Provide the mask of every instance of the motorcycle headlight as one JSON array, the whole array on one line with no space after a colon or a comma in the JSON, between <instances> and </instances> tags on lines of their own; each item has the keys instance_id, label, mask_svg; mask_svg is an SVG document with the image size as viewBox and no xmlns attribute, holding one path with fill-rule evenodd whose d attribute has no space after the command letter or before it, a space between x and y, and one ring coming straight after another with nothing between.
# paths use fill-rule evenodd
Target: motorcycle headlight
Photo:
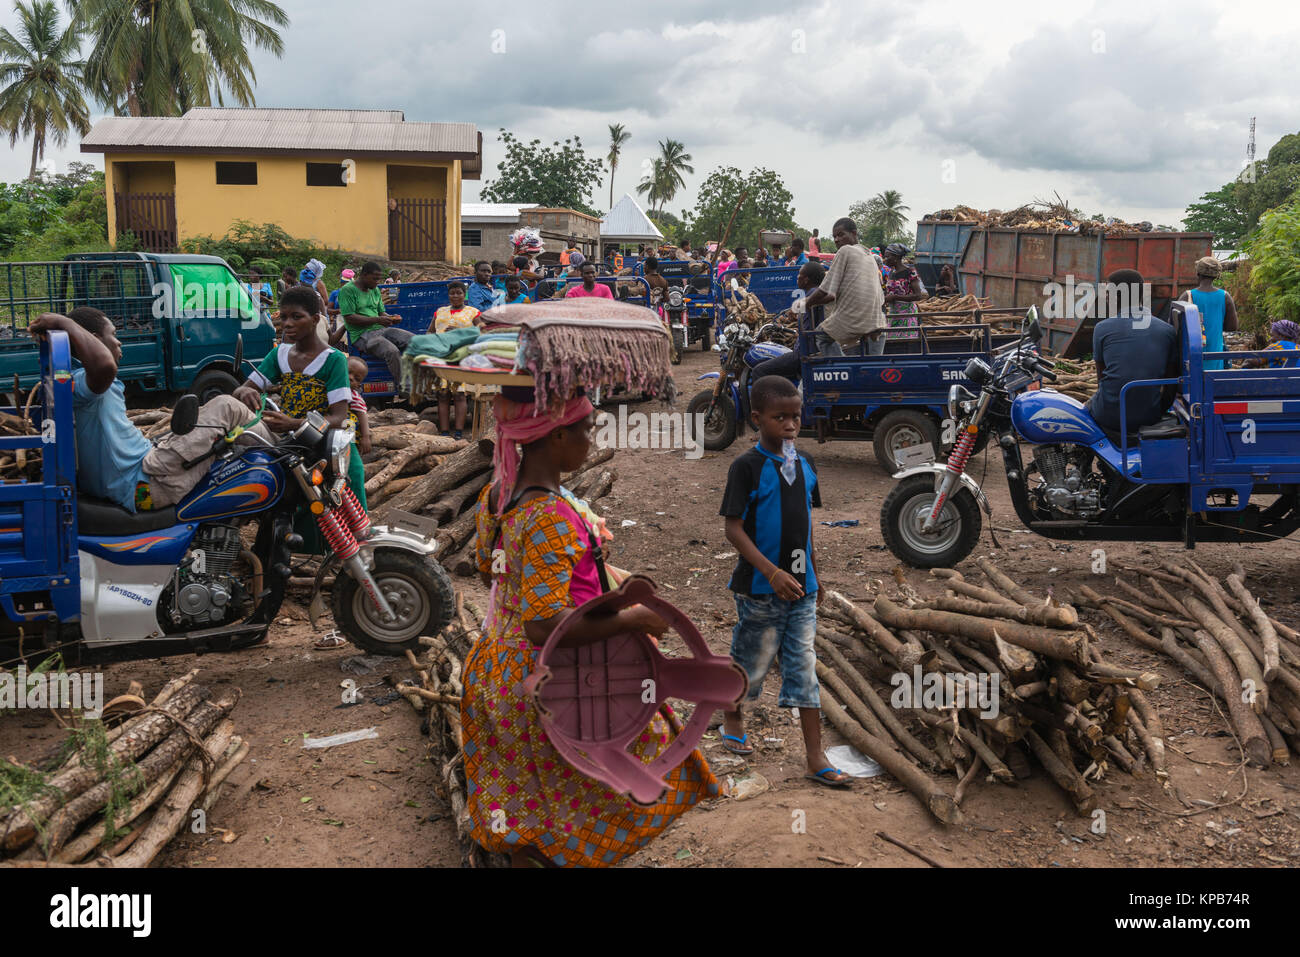
<instances>
[{"instance_id":1,"label":"motorcycle headlight","mask_svg":"<svg viewBox=\"0 0 1300 957\"><path fill-rule=\"evenodd\" d=\"M670 306L677 308L681 306L683 302L683 297L680 291L681 290L673 289L669 292L667 301Z\"/></svg>"},{"instance_id":2,"label":"motorcycle headlight","mask_svg":"<svg viewBox=\"0 0 1300 957\"><path fill-rule=\"evenodd\" d=\"M993 378L993 372L989 365L982 358L974 357L967 364L964 371L965 377L976 384L982 385Z\"/></svg>"},{"instance_id":3,"label":"motorcycle headlight","mask_svg":"<svg viewBox=\"0 0 1300 957\"><path fill-rule=\"evenodd\" d=\"M331 430L328 437L328 444L327 453L335 478L347 476L349 469L351 450L354 437L354 430L350 423L346 427Z\"/></svg>"}]
</instances>

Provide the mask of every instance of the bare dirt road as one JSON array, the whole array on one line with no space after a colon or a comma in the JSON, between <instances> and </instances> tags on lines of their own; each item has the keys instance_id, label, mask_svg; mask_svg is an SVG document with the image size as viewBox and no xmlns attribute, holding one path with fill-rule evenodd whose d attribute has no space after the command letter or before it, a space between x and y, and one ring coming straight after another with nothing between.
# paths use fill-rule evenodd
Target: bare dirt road
<instances>
[{"instance_id":1,"label":"bare dirt road","mask_svg":"<svg viewBox=\"0 0 1300 957\"><path fill-rule=\"evenodd\" d=\"M1180 803L1147 772L1135 778L1113 769L1097 787L1106 833L1095 833L1095 819L1077 817L1064 795L1041 774L1016 786L977 782L963 804L964 822L947 828L935 823L910 795L886 776L857 782L851 791L831 791L804 779L802 743L792 715L775 708L778 677L770 676L751 726L762 745L744 767L707 737L704 752L730 778L757 771L771 787L743 801L725 797L693 811L628 863L645 866L928 866L875 836L882 830L945 864L972 866L1297 866L1300 862L1300 772L1294 767L1244 770L1228 727L1212 698L1167 661L1144 650L1095 613L1081 613L1101 634L1107 660L1160 673L1164 682L1151 696L1169 735L1171 780L1193 807ZM206 835L189 833L174 841L158 863L174 866L456 866L460 859L447 809L435 799L418 718L404 700L384 701L383 673L409 673L406 663L392 659L373 674L349 675L339 667L354 651L314 652L302 609L288 607L265 645L242 653L115 664L106 668L106 694L119 694L133 677L155 691L166 678L196 666L208 686L237 685L244 695L234 715L238 732L253 744L249 759L231 776L235 786L214 808ZM612 496L600 501L615 532L615 564L653 576L667 598L689 613L716 652L726 653L736 610L726 584L735 558L717 513L729 463L752 442L742 437L730 449L691 460L674 450L622 450L612 462L619 472ZM896 592L893 560L880 541L880 503L892 484L865 443L816 444L800 442L817 463L824 507L817 520L859 519L857 528L816 527L818 565L825 583L858 601ZM1108 581L1091 572L1091 544L1056 544L1020 530L1007 498L1001 464L990 456L972 462L990 493L998 550L986 531L976 554L988 555L1032 593ZM1235 559L1245 566L1251 588L1281 621L1300 624L1296 585L1300 540L1263 545L1202 547L1195 556L1210 572L1224 576ZM56 736L57 726L46 713L19 712L0 717L0 754L37 754ZM323 751L303 750L301 739L374 726L380 737ZM1139 562L1182 556L1177 545L1107 544L1108 555ZM694 392L696 374L716 367L716 356L690 353L678 374L681 410ZM906 569L906 581L924 596L940 592L929 575ZM345 706L340 683L351 677L362 691L361 703ZM457 581L482 604L485 598L476 582ZM214 827L232 830L238 838L225 844ZM841 741L828 727L828 743Z\"/></svg>"}]
</instances>

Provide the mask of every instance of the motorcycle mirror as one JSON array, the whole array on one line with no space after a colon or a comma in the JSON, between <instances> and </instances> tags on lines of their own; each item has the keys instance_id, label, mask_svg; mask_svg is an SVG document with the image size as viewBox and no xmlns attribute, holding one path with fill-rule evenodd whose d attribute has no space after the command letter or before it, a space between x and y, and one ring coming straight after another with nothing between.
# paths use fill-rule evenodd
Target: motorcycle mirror
<instances>
[{"instance_id":1,"label":"motorcycle mirror","mask_svg":"<svg viewBox=\"0 0 1300 957\"><path fill-rule=\"evenodd\" d=\"M193 394L185 394L178 399L173 410L170 428L174 435L186 435L193 431L196 426L199 410L199 401L197 396Z\"/></svg>"},{"instance_id":2,"label":"motorcycle mirror","mask_svg":"<svg viewBox=\"0 0 1300 957\"><path fill-rule=\"evenodd\" d=\"M243 361L243 351L242 334L237 334L236 341L234 361L234 366L237 377L241 373Z\"/></svg>"},{"instance_id":3,"label":"motorcycle mirror","mask_svg":"<svg viewBox=\"0 0 1300 957\"><path fill-rule=\"evenodd\" d=\"M1039 321L1037 307L1031 306L1026 314L1026 319L1029 323L1026 333L1027 338L1032 342L1036 344L1040 342L1043 336L1042 330Z\"/></svg>"}]
</instances>

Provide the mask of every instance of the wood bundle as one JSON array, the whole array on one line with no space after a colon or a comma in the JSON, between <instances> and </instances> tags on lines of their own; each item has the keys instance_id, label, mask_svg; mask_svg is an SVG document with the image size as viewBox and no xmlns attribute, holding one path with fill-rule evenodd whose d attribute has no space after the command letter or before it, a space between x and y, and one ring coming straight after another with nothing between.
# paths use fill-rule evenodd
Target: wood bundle
<instances>
[{"instance_id":1,"label":"wood bundle","mask_svg":"<svg viewBox=\"0 0 1300 957\"><path fill-rule=\"evenodd\" d=\"M916 303L920 312L955 312L972 311L978 308L987 308L991 306L991 301L986 298L981 298L971 294L944 297L934 296Z\"/></svg>"},{"instance_id":2,"label":"wood bundle","mask_svg":"<svg viewBox=\"0 0 1300 957\"><path fill-rule=\"evenodd\" d=\"M1300 633L1268 615L1246 586L1244 569L1236 562L1224 580L1211 576L1193 560L1180 564L1166 562L1150 567L1110 562L1128 581L1116 578L1114 587L1125 596L1102 595L1086 586L1079 588L1080 599L1110 617L1126 635L1150 650L1166 655L1222 701L1226 717L1246 761L1257 767L1288 764L1290 754L1300 755Z\"/></svg>"},{"instance_id":3,"label":"wood bundle","mask_svg":"<svg viewBox=\"0 0 1300 957\"><path fill-rule=\"evenodd\" d=\"M1154 231L1151 222L1129 223L1110 216L1100 219L1083 219L1076 215L1067 202L1057 194L1051 200L1039 199L1007 211L997 209L981 210L964 205L927 214L920 222L956 222L971 223L984 228L1013 228L1031 230L1074 232L1083 234L1121 235Z\"/></svg>"},{"instance_id":4,"label":"wood bundle","mask_svg":"<svg viewBox=\"0 0 1300 957\"><path fill-rule=\"evenodd\" d=\"M1119 668L1104 661L1072 607L1034 598L988 561L980 559L986 582L977 585L951 569L935 569L948 594L922 602L905 586L912 597L898 602L881 595L870 609L858 606L838 592L829 590L818 613L823 620L816 640L824 707L830 720L856 748L874 759L918 797L938 820L951 823L968 787L983 772L989 780L1008 784L1030 775L1030 757L1063 789L1080 815L1088 815L1097 803L1092 787L1114 765L1131 774L1140 773L1148 756L1162 770L1147 742L1162 736L1157 715L1140 694L1159 685L1158 675ZM934 775L953 773L958 781L951 796Z\"/></svg>"},{"instance_id":5,"label":"wood bundle","mask_svg":"<svg viewBox=\"0 0 1300 957\"><path fill-rule=\"evenodd\" d=\"M191 818L192 808L211 809L227 776L248 754L249 744L236 734L229 716L240 698L239 689L228 689L216 697L194 683L197 669L167 683L151 703L117 726L107 730L100 721L85 721L49 768L21 768L28 782L24 799L0 810L0 857L19 867L38 860L70 865L89 859L102 866L146 867Z\"/></svg>"},{"instance_id":6,"label":"wood bundle","mask_svg":"<svg viewBox=\"0 0 1300 957\"><path fill-rule=\"evenodd\" d=\"M41 476L41 453L39 449L17 449L0 452L0 481L39 481ZM28 415L0 412L0 436L33 436L36 431ZM30 396L34 398L36 393L34 389Z\"/></svg>"},{"instance_id":7,"label":"wood bundle","mask_svg":"<svg viewBox=\"0 0 1300 957\"><path fill-rule=\"evenodd\" d=\"M463 692L462 669L467 654L480 634L478 624L483 618L479 610L458 590L454 618L439 636L421 639L423 652L420 658L408 650L407 657L417 676L397 683L396 688L424 718L420 729L429 737L427 757L436 770L434 785L435 795L450 808L462 854L462 865L472 867L508 866L509 858L489 853L471 839L472 822L468 811L460 707Z\"/></svg>"}]
</instances>

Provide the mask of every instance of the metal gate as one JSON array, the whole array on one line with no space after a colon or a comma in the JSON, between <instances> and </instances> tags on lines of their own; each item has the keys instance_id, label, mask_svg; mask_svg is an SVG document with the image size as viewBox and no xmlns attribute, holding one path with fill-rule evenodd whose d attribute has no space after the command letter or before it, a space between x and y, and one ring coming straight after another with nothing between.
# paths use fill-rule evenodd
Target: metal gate
<instances>
[{"instance_id":1,"label":"metal gate","mask_svg":"<svg viewBox=\"0 0 1300 957\"><path fill-rule=\"evenodd\" d=\"M134 234L140 245L141 250L156 253L170 253L177 250L177 225L174 193L148 193L126 194L115 191L116 228L119 236L128 230Z\"/></svg>"},{"instance_id":2,"label":"metal gate","mask_svg":"<svg viewBox=\"0 0 1300 957\"><path fill-rule=\"evenodd\" d=\"M419 199L396 199L389 215L389 258L393 260L414 261L445 260L446 214L446 205L443 201Z\"/></svg>"}]
</instances>

